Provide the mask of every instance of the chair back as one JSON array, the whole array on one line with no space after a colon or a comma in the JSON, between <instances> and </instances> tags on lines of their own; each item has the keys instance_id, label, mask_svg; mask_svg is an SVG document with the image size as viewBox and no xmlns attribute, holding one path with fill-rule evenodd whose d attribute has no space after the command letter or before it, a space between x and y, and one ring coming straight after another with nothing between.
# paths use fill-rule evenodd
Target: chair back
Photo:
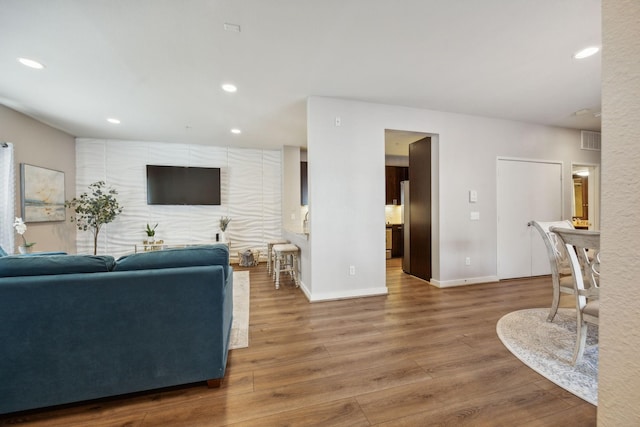
<instances>
[{"instance_id":1,"label":"chair back","mask_svg":"<svg viewBox=\"0 0 640 427\"><path fill-rule=\"evenodd\" d=\"M540 234L545 245L551 268L552 275L556 276L560 274L570 274L569 260L564 246L555 233L549 230L554 227L570 229L574 229L573 225L569 220L547 222L539 221L534 221L531 222Z\"/></svg>"},{"instance_id":2,"label":"chair back","mask_svg":"<svg viewBox=\"0 0 640 427\"><path fill-rule=\"evenodd\" d=\"M597 297L599 292L600 262L600 231L581 230L552 227L551 231L557 234L567 248L574 285L580 308L582 309L586 303L586 299L590 297Z\"/></svg>"}]
</instances>

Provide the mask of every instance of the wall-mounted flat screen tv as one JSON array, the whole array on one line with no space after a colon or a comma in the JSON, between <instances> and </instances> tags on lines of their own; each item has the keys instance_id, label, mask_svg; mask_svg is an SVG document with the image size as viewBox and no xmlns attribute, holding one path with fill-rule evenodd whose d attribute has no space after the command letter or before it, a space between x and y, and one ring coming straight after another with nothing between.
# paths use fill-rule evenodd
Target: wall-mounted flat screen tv
<instances>
[{"instance_id":1,"label":"wall-mounted flat screen tv","mask_svg":"<svg viewBox=\"0 0 640 427\"><path fill-rule=\"evenodd\" d=\"M221 205L220 168L192 167L147 165L146 169L147 177L147 204L152 205Z\"/></svg>"}]
</instances>

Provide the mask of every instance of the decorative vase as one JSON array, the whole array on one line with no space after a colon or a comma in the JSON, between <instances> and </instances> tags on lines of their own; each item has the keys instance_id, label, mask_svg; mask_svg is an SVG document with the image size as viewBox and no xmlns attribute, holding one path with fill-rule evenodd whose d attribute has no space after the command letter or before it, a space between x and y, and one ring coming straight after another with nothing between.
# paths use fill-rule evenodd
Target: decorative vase
<instances>
[{"instance_id":1,"label":"decorative vase","mask_svg":"<svg viewBox=\"0 0 640 427\"><path fill-rule=\"evenodd\" d=\"M148 244L154 244L156 239L155 240L155 235L153 236L148 236L146 242Z\"/></svg>"},{"instance_id":2,"label":"decorative vase","mask_svg":"<svg viewBox=\"0 0 640 427\"><path fill-rule=\"evenodd\" d=\"M227 241L226 232L227 231L221 231L220 234L220 242L225 242Z\"/></svg>"},{"instance_id":3,"label":"decorative vase","mask_svg":"<svg viewBox=\"0 0 640 427\"><path fill-rule=\"evenodd\" d=\"M18 247L20 255L21 254L27 254L32 252L32 246L27 246L21 245Z\"/></svg>"}]
</instances>

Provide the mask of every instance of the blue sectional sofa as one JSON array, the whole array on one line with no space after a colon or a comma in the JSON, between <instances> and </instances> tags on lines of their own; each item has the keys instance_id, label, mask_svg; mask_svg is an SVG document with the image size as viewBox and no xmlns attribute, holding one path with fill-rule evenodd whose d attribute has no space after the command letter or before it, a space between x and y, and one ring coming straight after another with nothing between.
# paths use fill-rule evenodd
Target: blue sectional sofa
<instances>
[{"instance_id":1,"label":"blue sectional sofa","mask_svg":"<svg viewBox=\"0 0 640 427\"><path fill-rule=\"evenodd\" d=\"M233 271L229 264L229 253L226 245L210 245L134 254L116 260L109 256L53 255L36 257L6 256L0 258L0 414L87 400L183 384L205 381L215 384L225 373L233 311Z\"/></svg>"}]
</instances>

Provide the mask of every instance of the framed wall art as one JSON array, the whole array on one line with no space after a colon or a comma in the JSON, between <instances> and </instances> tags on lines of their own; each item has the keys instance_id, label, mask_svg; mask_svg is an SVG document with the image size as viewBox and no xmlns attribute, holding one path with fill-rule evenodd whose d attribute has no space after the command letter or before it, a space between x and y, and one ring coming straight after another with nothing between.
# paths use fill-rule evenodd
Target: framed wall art
<instances>
[{"instance_id":1,"label":"framed wall art","mask_svg":"<svg viewBox=\"0 0 640 427\"><path fill-rule=\"evenodd\" d=\"M65 183L64 172L49 169L22 163L21 166L21 196L22 218L25 223L34 222L65 221Z\"/></svg>"}]
</instances>

